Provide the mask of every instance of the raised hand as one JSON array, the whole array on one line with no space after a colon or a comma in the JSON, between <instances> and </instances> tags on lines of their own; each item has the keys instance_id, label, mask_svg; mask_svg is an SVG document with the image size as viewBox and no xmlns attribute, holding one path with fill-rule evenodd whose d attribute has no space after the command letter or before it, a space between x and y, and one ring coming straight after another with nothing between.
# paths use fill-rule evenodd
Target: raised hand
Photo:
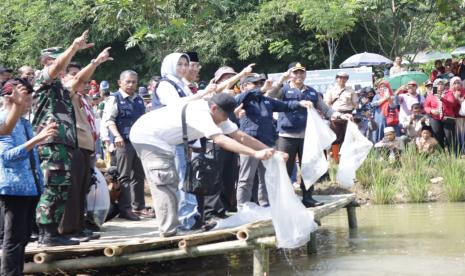
<instances>
[{"instance_id":1,"label":"raised hand","mask_svg":"<svg viewBox=\"0 0 465 276\"><path fill-rule=\"evenodd\" d=\"M253 71L253 66L255 66L255 63L251 63L253 64L250 64L241 71L240 74L246 76L252 73Z\"/></svg>"},{"instance_id":2,"label":"raised hand","mask_svg":"<svg viewBox=\"0 0 465 276\"><path fill-rule=\"evenodd\" d=\"M25 100L28 94L28 91L26 87L20 84L16 85L18 86L13 87L12 93L10 95L6 95L5 97L10 98L13 104L17 105L21 105L25 104Z\"/></svg>"},{"instance_id":3,"label":"raised hand","mask_svg":"<svg viewBox=\"0 0 465 276\"><path fill-rule=\"evenodd\" d=\"M73 46L77 48L77 50L80 50L89 48L94 46L94 43L87 43L88 36L89 30L85 30L80 37L76 38L73 42Z\"/></svg>"},{"instance_id":4,"label":"raised hand","mask_svg":"<svg viewBox=\"0 0 465 276\"><path fill-rule=\"evenodd\" d=\"M111 48L112 47L108 47L102 51L97 57L95 60L97 63L98 64L104 63L105 62L109 60L113 60L113 59L110 55L109 51Z\"/></svg>"},{"instance_id":5,"label":"raised hand","mask_svg":"<svg viewBox=\"0 0 465 276\"><path fill-rule=\"evenodd\" d=\"M236 117L240 119L244 117L246 114L245 110L243 108L243 103L242 103L237 107L235 108L234 113L236 116Z\"/></svg>"}]
</instances>

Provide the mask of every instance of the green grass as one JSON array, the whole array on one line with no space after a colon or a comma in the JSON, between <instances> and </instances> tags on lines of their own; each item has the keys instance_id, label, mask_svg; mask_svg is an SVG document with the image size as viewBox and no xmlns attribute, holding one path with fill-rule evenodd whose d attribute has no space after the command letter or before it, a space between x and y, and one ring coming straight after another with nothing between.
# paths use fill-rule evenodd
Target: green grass
<instances>
[{"instance_id":1,"label":"green grass","mask_svg":"<svg viewBox=\"0 0 465 276\"><path fill-rule=\"evenodd\" d=\"M430 185L430 178L428 174L427 175L427 170L431 165L430 159L426 156L418 153L414 147L409 145L406 148L400 158L400 172L398 181L404 189L408 198L409 202L419 203L420 202L424 202L428 200L428 192Z\"/></svg>"},{"instance_id":2,"label":"green grass","mask_svg":"<svg viewBox=\"0 0 465 276\"><path fill-rule=\"evenodd\" d=\"M435 195L444 191L444 199L452 202L461 201L465 201L465 160L456 158L455 156L443 151L439 151L430 156L418 154L413 145L408 145L398 161L394 163L382 160L372 151L356 173L358 181L362 188L371 193L374 203L381 204L394 203L397 194L404 198L409 202L415 203L424 202L429 200L429 191L434 191ZM443 181L438 184L431 184L431 178L443 177Z\"/></svg>"},{"instance_id":3,"label":"green grass","mask_svg":"<svg viewBox=\"0 0 465 276\"><path fill-rule=\"evenodd\" d=\"M373 197L373 201L378 204L387 204L394 203L395 196L398 191L398 187L396 183L396 171L389 167L387 162L377 161L372 167L372 171L371 175L373 179L373 184L371 188Z\"/></svg>"},{"instance_id":4,"label":"green grass","mask_svg":"<svg viewBox=\"0 0 465 276\"><path fill-rule=\"evenodd\" d=\"M444 179L443 183L444 191L448 201L452 202L461 201L465 201L465 183L464 179L465 175L465 162L462 160L456 160L453 156L446 154L442 154L439 164L439 169L441 174Z\"/></svg>"}]
</instances>

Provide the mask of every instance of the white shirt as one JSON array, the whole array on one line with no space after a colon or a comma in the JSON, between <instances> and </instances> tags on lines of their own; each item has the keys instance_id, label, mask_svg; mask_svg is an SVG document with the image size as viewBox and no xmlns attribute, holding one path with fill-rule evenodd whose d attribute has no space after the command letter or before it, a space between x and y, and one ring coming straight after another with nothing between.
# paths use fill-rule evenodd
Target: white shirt
<instances>
[{"instance_id":1,"label":"white shirt","mask_svg":"<svg viewBox=\"0 0 465 276\"><path fill-rule=\"evenodd\" d=\"M173 76L170 75L166 76L166 77L177 84L183 91L186 95L186 97L180 98L178 93L176 89L172 84L167 81L161 81L157 88L156 92L161 104L166 105L166 106L174 102L184 101L188 101L189 100L189 96L193 95L191 91L183 81Z\"/></svg>"},{"instance_id":2,"label":"white shirt","mask_svg":"<svg viewBox=\"0 0 465 276\"><path fill-rule=\"evenodd\" d=\"M130 138L131 142L136 143L153 145L164 150L170 151L174 153L175 149L174 146L182 143L182 121L181 119L182 109L185 104L177 104L164 107L145 114L137 120L135 124L131 127ZM218 134L229 134L238 130L237 126L228 119L219 125L216 125L210 113L208 102L202 99L189 102L186 111L186 119L188 139L193 140L205 137L209 138Z\"/></svg>"},{"instance_id":3,"label":"white shirt","mask_svg":"<svg viewBox=\"0 0 465 276\"><path fill-rule=\"evenodd\" d=\"M423 104L425 100L424 97L417 93L414 97L408 93L404 93L406 94L402 94L398 95L398 101L400 106L399 119L400 122L406 121L411 114L411 106L416 103L418 103Z\"/></svg>"}]
</instances>

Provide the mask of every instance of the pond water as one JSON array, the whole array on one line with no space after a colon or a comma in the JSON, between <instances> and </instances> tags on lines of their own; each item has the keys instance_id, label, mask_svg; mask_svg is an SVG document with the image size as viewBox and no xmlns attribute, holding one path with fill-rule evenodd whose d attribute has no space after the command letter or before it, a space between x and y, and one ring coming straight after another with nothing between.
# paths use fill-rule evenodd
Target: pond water
<instances>
[{"instance_id":1,"label":"pond water","mask_svg":"<svg viewBox=\"0 0 465 276\"><path fill-rule=\"evenodd\" d=\"M331 215L322 220L322 225L317 232L318 250L316 254L308 255L305 248L291 251L275 250L270 253L270 275L437 275L465 275L465 203L432 203L428 204L385 205L364 206L357 208L358 230L349 231L345 209ZM252 275L252 253L242 253L171 262L162 264L140 265L124 268L93 271L99 275L240 275Z\"/></svg>"}]
</instances>

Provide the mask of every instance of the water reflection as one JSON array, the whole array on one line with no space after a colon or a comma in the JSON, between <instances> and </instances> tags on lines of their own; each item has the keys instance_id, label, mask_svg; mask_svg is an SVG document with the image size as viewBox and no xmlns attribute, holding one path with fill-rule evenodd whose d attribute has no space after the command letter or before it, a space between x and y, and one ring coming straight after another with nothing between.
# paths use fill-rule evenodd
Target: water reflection
<instances>
[{"instance_id":1,"label":"water reflection","mask_svg":"<svg viewBox=\"0 0 465 276\"><path fill-rule=\"evenodd\" d=\"M398 205L385 205L363 206L357 209L358 229L349 232L346 211L342 210L322 220L323 226L317 231L318 247L317 254L307 254L306 248L290 251L277 250L270 253L271 275L428 275L465 275L465 203L435 203L433 204ZM191 260L183 260L162 264L152 264L142 268L145 273L141 273L141 266L131 267L124 271L112 270L99 271L98 275L252 275L251 252L226 256L207 257Z\"/></svg>"}]
</instances>

